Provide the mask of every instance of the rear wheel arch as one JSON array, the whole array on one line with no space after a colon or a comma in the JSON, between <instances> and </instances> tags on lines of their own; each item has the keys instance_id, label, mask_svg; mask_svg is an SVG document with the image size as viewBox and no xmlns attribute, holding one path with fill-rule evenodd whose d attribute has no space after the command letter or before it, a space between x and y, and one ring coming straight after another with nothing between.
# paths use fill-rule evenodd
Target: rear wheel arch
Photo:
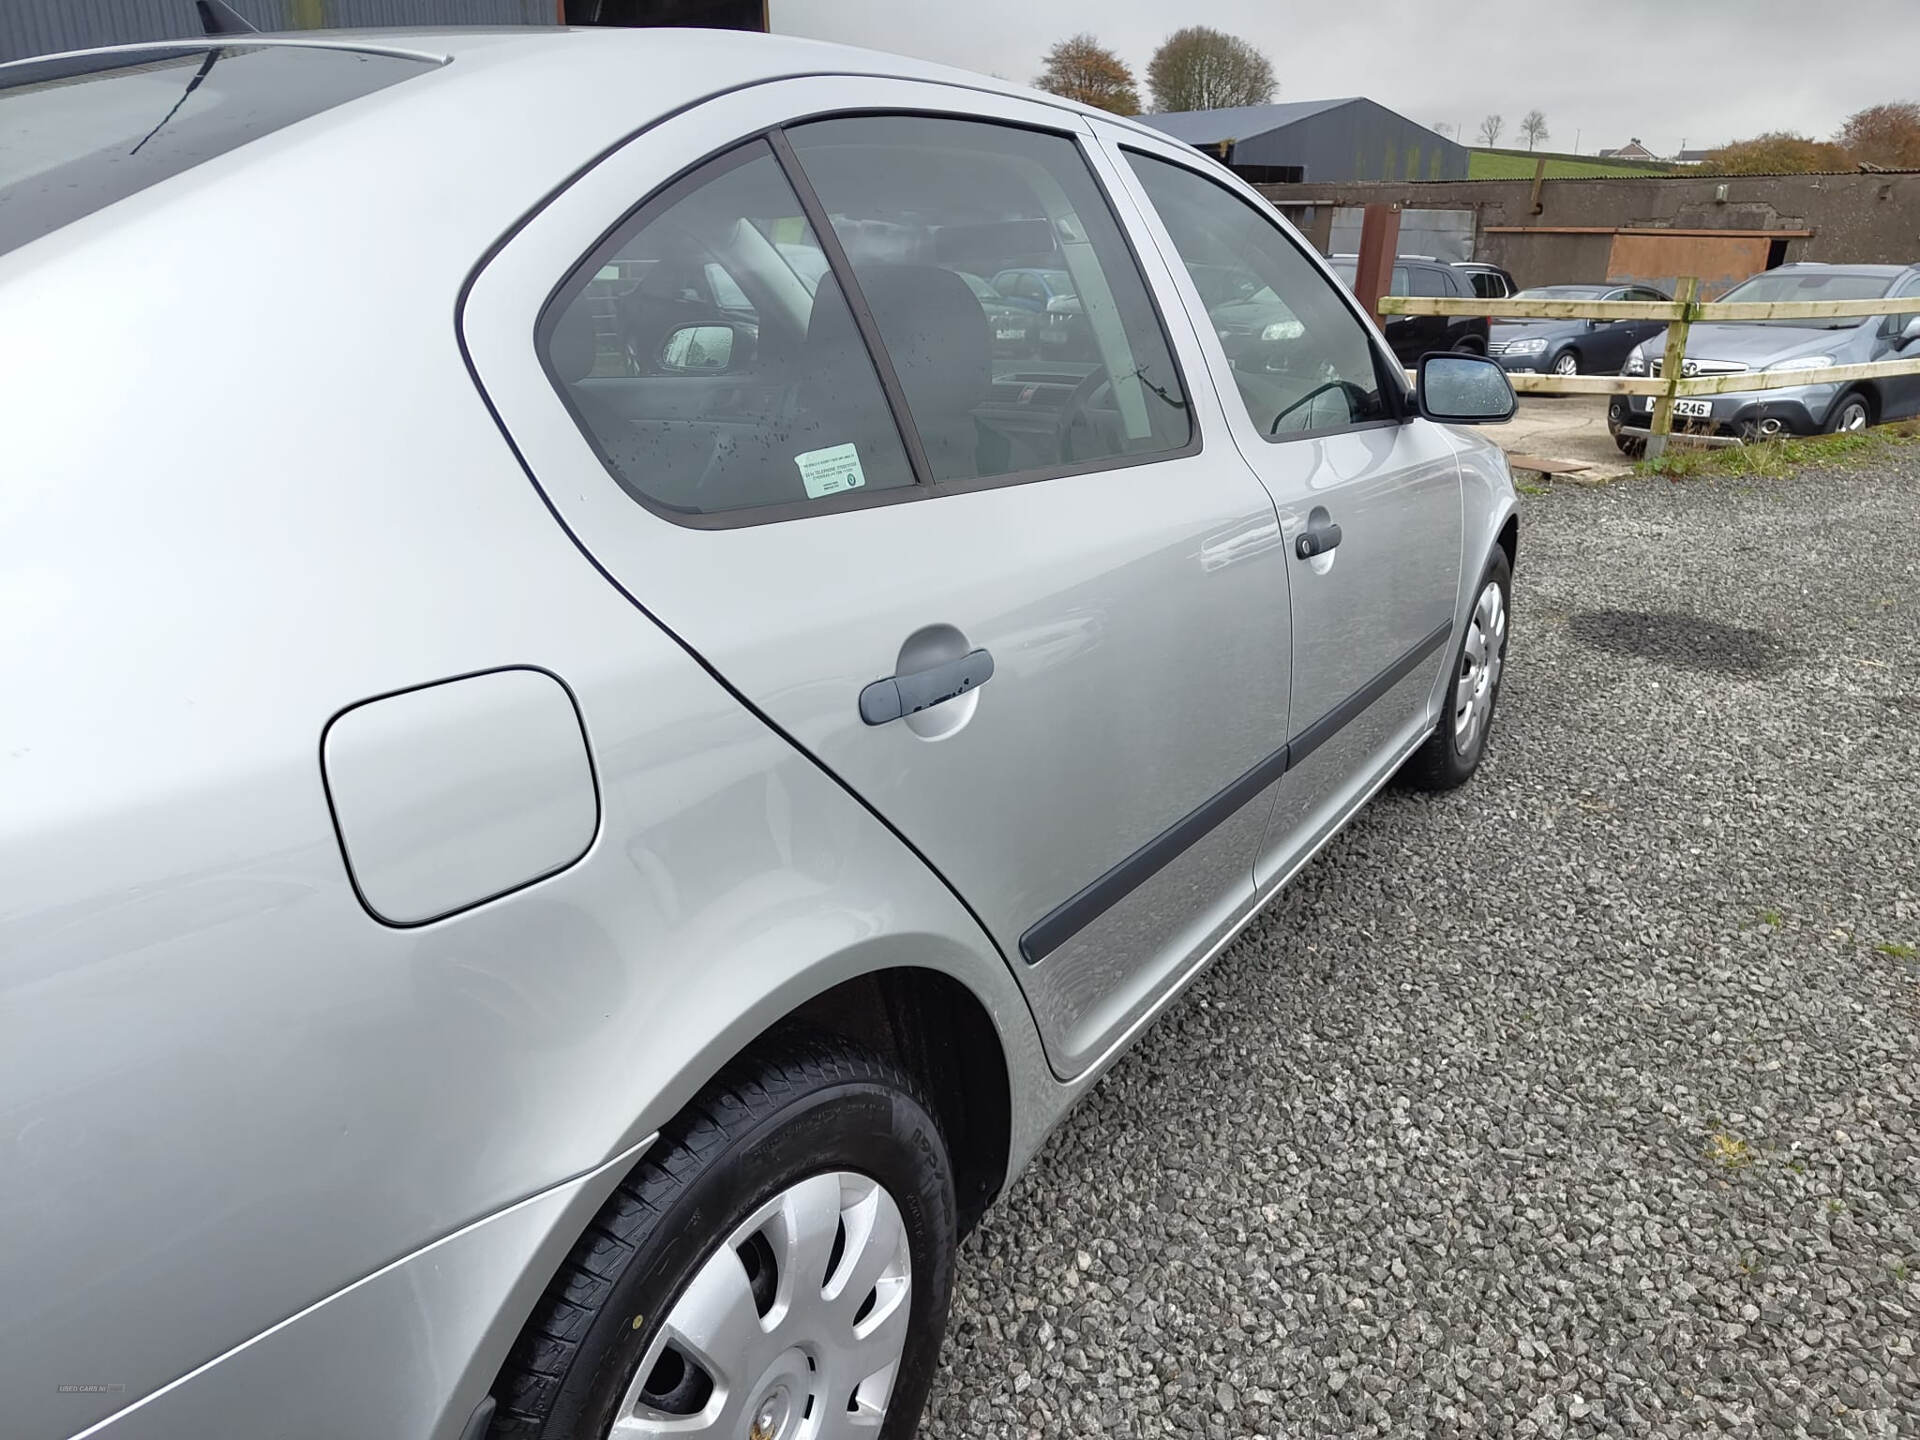
<instances>
[{"instance_id":1,"label":"rear wheel arch","mask_svg":"<svg viewBox=\"0 0 1920 1440\"><path fill-rule=\"evenodd\" d=\"M1007 1174L1012 1138L1011 1080L1004 1047L988 1009L965 984L945 973L917 966L870 971L836 985L802 1004L746 1048L750 1050L778 1031L799 1028L848 1039L891 1061L920 1083L935 1109L953 1162L960 1235L969 1233L1001 1189Z\"/></svg>"},{"instance_id":2,"label":"rear wheel arch","mask_svg":"<svg viewBox=\"0 0 1920 1440\"><path fill-rule=\"evenodd\" d=\"M1007 1048L987 1002L963 981L937 968L907 964L874 968L843 979L796 1004L748 1040L702 1070L687 1100L661 1131L699 1114L700 1097L729 1073L813 1048L842 1046L855 1055L864 1054L901 1072L937 1124L952 1177L956 1245L975 1226L1006 1180L1012 1148L1012 1076ZM527 1367L525 1345L540 1343L539 1318L556 1294L571 1297L570 1280L584 1248L593 1247L611 1197L569 1225L551 1264L538 1272L530 1312L507 1316L500 1361L486 1370L491 1395ZM630 1177L658 1155L659 1145L646 1146L623 1175ZM500 1421L488 1433L521 1433Z\"/></svg>"}]
</instances>

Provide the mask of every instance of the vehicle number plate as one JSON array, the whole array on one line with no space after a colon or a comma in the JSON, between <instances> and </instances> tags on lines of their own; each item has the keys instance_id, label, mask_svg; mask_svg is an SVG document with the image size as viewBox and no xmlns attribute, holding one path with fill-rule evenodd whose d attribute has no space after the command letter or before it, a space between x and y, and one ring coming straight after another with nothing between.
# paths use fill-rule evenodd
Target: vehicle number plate
<instances>
[{"instance_id":1,"label":"vehicle number plate","mask_svg":"<svg viewBox=\"0 0 1920 1440\"><path fill-rule=\"evenodd\" d=\"M1712 418L1712 401L1704 399L1674 399L1672 412L1674 416L1686 418ZM1638 398L1637 405L1639 409L1649 414L1655 409L1656 397L1643 396Z\"/></svg>"},{"instance_id":2,"label":"vehicle number plate","mask_svg":"<svg viewBox=\"0 0 1920 1440\"><path fill-rule=\"evenodd\" d=\"M1023 332L1015 327L1005 329L996 329L995 338L1002 341L1010 341L1022 338Z\"/></svg>"}]
</instances>

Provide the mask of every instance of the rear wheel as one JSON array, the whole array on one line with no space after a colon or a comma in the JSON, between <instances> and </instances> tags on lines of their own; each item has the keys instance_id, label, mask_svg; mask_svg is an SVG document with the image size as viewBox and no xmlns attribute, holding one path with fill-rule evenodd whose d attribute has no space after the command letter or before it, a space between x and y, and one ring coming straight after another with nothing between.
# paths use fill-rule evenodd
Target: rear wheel
<instances>
[{"instance_id":1,"label":"rear wheel","mask_svg":"<svg viewBox=\"0 0 1920 1440\"><path fill-rule=\"evenodd\" d=\"M902 1073L843 1042L801 1037L725 1071L674 1120L601 1212L543 1297L495 1384L494 1440L664 1440L668 1436L808 1440L844 1435L907 1437L913 1432L931 1380L949 1304L956 1225L952 1167L929 1107Z\"/></svg>"},{"instance_id":2,"label":"rear wheel","mask_svg":"<svg viewBox=\"0 0 1920 1440\"><path fill-rule=\"evenodd\" d=\"M1475 337L1468 335L1458 340L1452 348L1455 352L1476 355L1481 355L1485 353L1485 344Z\"/></svg>"},{"instance_id":3,"label":"rear wheel","mask_svg":"<svg viewBox=\"0 0 1920 1440\"><path fill-rule=\"evenodd\" d=\"M1645 452L1645 442L1644 438L1616 433L1613 438L1617 448L1622 454L1630 458L1639 459Z\"/></svg>"},{"instance_id":4,"label":"rear wheel","mask_svg":"<svg viewBox=\"0 0 1920 1440\"><path fill-rule=\"evenodd\" d=\"M1455 659L1439 725L1427 742L1408 760L1401 777L1415 788L1437 791L1458 787L1473 776L1484 752L1506 656L1511 570L1505 552L1496 547L1486 566Z\"/></svg>"},{"instance_id":5,"label":"rear wheel","mask_svg":"<svg viewBox=\"0 0 1920 1440\"><path fill-rule=\"evenodd\" d=\"M1830 433L1858 432L1867 429L1872 423L1872 412L1870 404L1865 396L1857 392L1849 392L1836 403L1828 418L1826 429Z\"/></svg>"}]
</instances>

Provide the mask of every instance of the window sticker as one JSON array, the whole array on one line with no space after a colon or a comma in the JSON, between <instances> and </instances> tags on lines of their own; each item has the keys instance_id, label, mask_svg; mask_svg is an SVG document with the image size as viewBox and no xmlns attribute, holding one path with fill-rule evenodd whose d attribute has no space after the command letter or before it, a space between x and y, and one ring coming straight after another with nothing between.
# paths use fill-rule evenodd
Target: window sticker
<instances>
[{"instance_id":1,"label":"window sticker","mask_svg":"<svg viewBox=\"0 0 1920 1440\"><path fill-rule=\"evenodd\" d=\"M799 469L808 498L820 498L865 486L865 479L855 444L848 443L798 454L794 458Z\"/></svg>"}]
</instances>

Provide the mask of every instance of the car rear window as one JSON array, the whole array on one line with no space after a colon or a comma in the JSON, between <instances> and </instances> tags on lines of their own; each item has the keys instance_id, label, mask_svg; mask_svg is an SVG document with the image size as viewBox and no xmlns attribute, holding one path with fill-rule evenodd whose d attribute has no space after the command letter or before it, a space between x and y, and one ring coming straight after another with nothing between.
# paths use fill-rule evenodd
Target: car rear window
<instances>
[{"instance_id":1,"label":"car rear window","mask_svg":"<svg viewBox=\"0 0 1920 1440\"><path fill-rule=\"evenodd\" d=\"M437 61L328 47L235 45L186 48L154 48L45 59L0 67L0 255L74 221L273 131L437 66Z\"/></svg>"}]
</instances>

